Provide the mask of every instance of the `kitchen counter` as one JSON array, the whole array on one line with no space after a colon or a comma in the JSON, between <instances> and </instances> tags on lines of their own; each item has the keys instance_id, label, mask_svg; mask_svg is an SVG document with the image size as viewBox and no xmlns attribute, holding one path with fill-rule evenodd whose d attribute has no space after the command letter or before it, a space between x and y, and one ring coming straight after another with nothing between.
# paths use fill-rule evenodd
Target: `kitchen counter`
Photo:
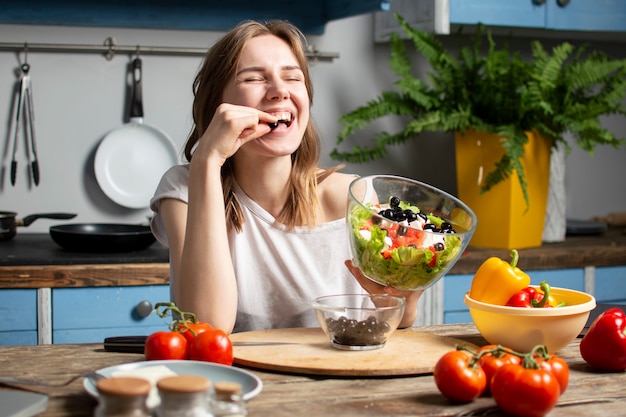
<instances>
[{"instance_id":1,"label":"kitchen counter","mask_svg":"<svg viewBox=\"0 0 626 417\"><path fill-rule=\"evenodd\" d=\"M87 253L67 251L53 241L49 234L23 233L8 241L0 242L0 288L51 288L150 285L167 284L169 280L169 260L168 249L158 242L143 250L130 252L114 253Z\"/></svg>"},{"instance_id":2,"label":"kitchen counter","mask_svg":"<svg viewBox=\"0 0 626 417\"><path fill-rule=\"evenodd\" d=\"M481 397L469 404L455 404L448 401L437 390L432 373L398 377L344 377L310 376L248 369L263 381L263 390L247 403L249 416L297 416L305 413L311 417L339 416L345 417L390 416L466 416L475 415L504 416L491 397ZM76 378L71 384L55 387L21 386L26 389L49 395L47 409L40 416L47 417L69 417L92 416L97 402L84 391L80 375L106 367L144 360L143 354L105 352L101 344L79 344L75 345L61 345L0 347L0 354L4 359L0 376L31 378L52 383L60 383ZM593 371L579 355L579 338L557 353L566 360L570 368L569 386L549 415L555 417L623 415L623 387L626 382L626 373L605 373ZM457 338L479 345L487 344L472 324L421 327L413 330ZM346 355L358 355L358 352L346 352Z\"/></svg>"},{"instance_id":3,"label":"kitchen counter","mask_svg":"<svg viewBox=\"0 0 626 417\"><path fill-rule=\"evenodd\" d=\"M144 250L116 253L95 253L73 252L64 249L59 245L46 233L22 233L15 236L12 240L0 242L0 267L8 266L41 265L65 265L88 264L127 264L168 262L168 249L158 242L156 242Z\"/></svg>"},{"instance_id":4,"label":"kitchen counter","mask_svg":"<svg viewBox=\"0 0 626 417\"><path fill-rule=\"evenodd\" d=\"M94 254L70 252L63 249L54 242L48 234L23 234L16 235L12 241L0 242L0 288L46 288L168 284L169 277L168 250L157 242L145 250L135 252ZM626 230L622 228L608 230L600 235L586 236L568 236L564 242L544 244L540 247L520 250L519 267L525 270L544 270L573 268L626 265ZM473 274L486 258L496 256L509 260L509 250L481 248L469 248L448 274Z\"/></svg>"}]
</instances>

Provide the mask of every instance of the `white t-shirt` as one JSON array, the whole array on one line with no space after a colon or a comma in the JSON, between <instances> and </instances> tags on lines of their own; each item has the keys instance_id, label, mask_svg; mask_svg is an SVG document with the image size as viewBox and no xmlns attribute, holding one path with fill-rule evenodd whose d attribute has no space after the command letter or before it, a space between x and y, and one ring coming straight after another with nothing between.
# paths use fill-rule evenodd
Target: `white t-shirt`
<instances>
[{"instance_id":1,"label":"white t-shirt","mask_svg":"<svg viewBox=\"0 0 626 417\"><path fill-rule=\"evenodd\" d=\"M240 234L233 230L229 234L230 250L238 286L239 301L235 332L273 328L300 327L315 327L319 326L311 307L311 301L319 296L343 293L360 293L364 292L345 266L344 261L351 258L345 218L322 224L314 229L302 227L289 231L281 225L274 224L275 219L235 185L235 196L241 206L244 218L243 230ZM153 232L158 240L167 246L167 239L161 219L158 214L160 199L172 198L188 202L188 165L180 165L170 168L163 177L151 202L151 207L155 214L151 224Z\"/></svg>"}]
</instances>

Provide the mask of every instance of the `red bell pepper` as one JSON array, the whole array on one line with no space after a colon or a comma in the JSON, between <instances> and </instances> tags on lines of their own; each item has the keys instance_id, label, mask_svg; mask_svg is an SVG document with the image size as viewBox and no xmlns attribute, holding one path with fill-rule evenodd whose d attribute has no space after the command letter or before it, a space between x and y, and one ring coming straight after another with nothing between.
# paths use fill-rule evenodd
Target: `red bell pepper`
<instances>
[{"instance_id":1,"label":"red bell pepper","mask_svg":"<svg viewBox=\"0 0 626 417\"><path fill-rule=\"evenodd\" d=\"M548 283L544 281L540 283L540 288L544 293L539 292L536 288L530 286L523 289L512 295L506 304L506 306L527 308L534 308L551 307L549 302L550 298L550 288Z\"/></svg>"},{"instance_id":2,"label":"red bell pepper","mask_svg":"<svg viewBox=\"0 0 626 417\"><path fill-rule=\"evenodd\" d=\"M626 370L626 317L624 311L619 308L610 308L597 317L591 325L588 331L581 341L580 346L580 352L584 360L592 367L607 371L622 371Z\"/></svg>"}]
</instances>

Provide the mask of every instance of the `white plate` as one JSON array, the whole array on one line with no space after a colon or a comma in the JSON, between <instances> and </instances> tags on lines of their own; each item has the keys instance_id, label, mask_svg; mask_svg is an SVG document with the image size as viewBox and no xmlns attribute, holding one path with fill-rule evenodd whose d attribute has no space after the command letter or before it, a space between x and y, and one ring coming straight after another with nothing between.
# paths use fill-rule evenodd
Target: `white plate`
<instances>
[{"instance_id":1,"label":"white plate","mask_svg":"<svg viewBox=\"0 0 626 417\"><path fill-rule=\"evenodd\" d=\"M241 385L243 399L247 401L259 394L263 386L261 379L249 372L235 367L207 362L187 360L162 360L158 361L146 361L123 364L109 367L98 370L96 372L106 377L110 377L122 373L132 371L135 375L141 370L156 367L166 367L170 371L178 375L195 375L202 376L209 379L214 384L220 382L235 382ZM85 378L83 381L83 385L86 391L95 398L99 396L95 384L91 379Z\"/></svg>"},{"instance_id":2,"label":"white plate","mask_svg":"<svg viewBox=\"0 0 626 417\"><path fill-rule=\"evenodd\" d=\"M95 173L98 184L104 193L112 200L122 206L136 209L149 207L149 201L153 195L163 174L169 168L177 163L177 150L175 145L165 133L154 127L140 123L135 122L126 124L109 132L98 146L95 157Z\"/></svg>"}]
</instances>

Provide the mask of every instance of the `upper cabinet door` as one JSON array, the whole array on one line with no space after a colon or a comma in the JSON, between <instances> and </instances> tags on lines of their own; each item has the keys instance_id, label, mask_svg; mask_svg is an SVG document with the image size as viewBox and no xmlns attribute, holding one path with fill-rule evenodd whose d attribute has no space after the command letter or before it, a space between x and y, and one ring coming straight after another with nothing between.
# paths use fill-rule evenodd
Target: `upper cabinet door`
<instances>
[{"instance_id":1,"label":"upper cabinet door","mask_svg":"<svg viewBox=\"0 0 626 417\"><path fill-rule=\"evenodd\" d=\"M597 31L626 31L626 1L620 0L547 0L546 15L546 25L547 29L568 30Z\"/></svg>"},{"instance_id":2,"label":"upper cabinet door","mask_svg":"<svg viewBox=\"0 0 626 417\"><path fill-rule=\"evenodd\" d=\"M397 12L413 26L418 29L440 34L450 34L450 25L475 25L479 23L492 27L521 28L548 30L604 32L626 32L626 0L393 0L389 11L376 13L375 26L375 41L388 41L390 32L402 33L392 13Z\"/></svg>"},{"instance_id":3,"label":"upper cabinet door","mask_svg":"<svg viewBox=\"0 0 626 417\"><path fill-rule=\"evenodd\" d=\"M599 32L626 31L626 1L621 0L475 0L444 0L450 3L450 24L476 24L480 22L486 25L495 26L537 28L557 30L593 31Z\"/></svg>"},{"instance_id":4,"label":"upper cabinet door","mask_svg":"<svg viewBox=\"0 0 626 417\"><path fill-rule=\"evenodd\" d=\"M450 24L476 24L480 23L489 26L544 28L546 16L546 4L538 5L542 1L524 0L444 0L449 1L450 13ZM548 2L557 0L544 0Z\"/></svg>"}]
</instances>

